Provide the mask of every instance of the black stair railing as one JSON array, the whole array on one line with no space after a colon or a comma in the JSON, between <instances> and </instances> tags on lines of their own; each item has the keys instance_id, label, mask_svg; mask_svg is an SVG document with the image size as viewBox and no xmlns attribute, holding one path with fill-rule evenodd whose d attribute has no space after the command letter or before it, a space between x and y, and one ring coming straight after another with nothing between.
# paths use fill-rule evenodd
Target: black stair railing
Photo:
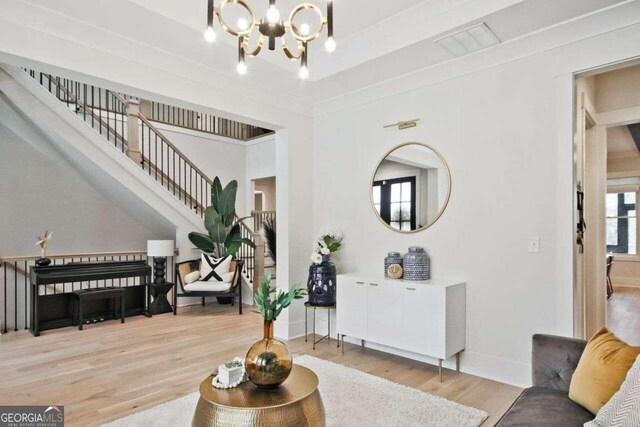
<instances>
[{"instance_id":1,"label":"black stair railing","mask_svg":"<svg viewBox=\"0 0 640 427\"><path fill-rule=\"evenodd\" d=\"M0 257L0 323L2 332L15 331L22 329L28 329L31 310L31 294L29 274L30 268L34 266L39 256L19 256L17 257ZM47 255L52 261L52 265L60 265L70 262L115 261L123 261L146 260L151 264L152 258L148 258L145 251L124 251L120 252L86 253L55 255ZM123 278L121 279L108 279L96 281L77 283L69 283L40 287L40 295L52 295L71 292L80 289L110 286L123 287L137 285L136 278ZM168 268L167 277L174 277L174 257L169 257L167 262Z\"/></svg>"},{"instance_id":2,"label":"black stair railing","mask_svg":"<svg viewBox=\"0 0 640 427\"><path fill-rule=\"evenodd\" d=\"M58 77L32 70L23 69L35 80L118 149L139 163L143 170L176 197L196 214L203 218L206 207L210 205L210 197L212 180L181 152L140 110L141 99L69 79ZM252 283L255 275L260 279L263 275L264 259L263 249L257 251L245 244L241 247L240 256L245 260L244 271L246 278ZM178 119L178 114L167 117L167 123L175 125L196 125L196 114L183 109L179 109L183 119ZM239 134L231 133L229 129L237 129L239 133L243 124L224 119L215 118L215 122L221 124L217 129L239 138ZM245 224L241 223L242 237L260 242L262 237ZM129 135L130 129L129 123L135 122L136 135ZM156 111L160 111L165 104L155 103ZM200 116L197 123L201 123L204 116ZM139 150L140 156L136 157L135 150ZM137 108L130 108L134 102Z\"/></svg>"},{"instance_id":3,"label":"black stair railing","mask_svg":"<svg viewBox=\"0 0 640 427\"><path fill-rule=\"evenodd\" d=\"M126 152L126 125L127 105L120 95L109 90L78 82L70 79L52 76L48 74L32 70L24 70L35 80L68 107L96 130L106 139L123 152Z\"/></svg>"},{"instance_id":4,"label":"black stair railing","mask_svg":"<svg viewBox=\"0 0 640 427\"><path fill-rule=\"evenodd\" d=\"M273 133L273 131L259 127L231 120L205 113L203 113L154 101L149 101L148 114L148 119L154 121L193 130L245 141L249 140Z\"/></svg>"}]
</instances>

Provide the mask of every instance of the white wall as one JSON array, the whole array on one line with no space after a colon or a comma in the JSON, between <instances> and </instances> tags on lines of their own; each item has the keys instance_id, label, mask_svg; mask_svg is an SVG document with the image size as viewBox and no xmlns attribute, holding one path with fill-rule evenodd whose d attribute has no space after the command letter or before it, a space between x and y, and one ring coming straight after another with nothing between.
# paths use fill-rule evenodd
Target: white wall
<instances>
[{"instance_id":1,"label":"white wall","mask_svg":"<svg viewBox=\"0 0 640 427\"><path fill-rule=\"evenodd\" d=\"M246 205L249 210L254 208L254 193L256 190L255 180L264 178L273 177L278 173L277 168L276 135L270 135L247 143L246 172L247 170L246 199Z\"/></svg>"},{"instance_id":2,"label":"white wall","mask_svg":"<svg viewBox=\"0 0 640 427\"><path fill-rule=\"evenodd\" d=\"M275 136L271 135L255 141L251 141L247 143L247 167L246 167L248 179L256 179L276 176L276 141Z\"/></svg>"},{"instance_id":3,"label":"white wall","mask_svg":"<svg viewBox=\"0 0 640 427\"><path fill-rule=\"evenodd\" d=\"M49 248L50 254L146 250L146 241L150 239L174 239L176 229L167 223L164 227L142 222L133 217L116 203L100 192L60 155L52 151L44 153L32 145L34 141L26 142L1 124L0 126L0 234L0 256L16 256L39 255L39 248L35 246L36 237L47 229L55 232Z\"/></svg>"},{"instance_id":4,"label":"white wall","mask_svg":"<svg viewBox=\"0 0 640 427\"><path fill-rule=\"evenodd\" d=\"M262 178L254 181L255 191L262 193L262 204L263 202L262 211L276 211L276 177L270 177L268 178Z\"/></svg>"},{"instance_id":5,"label":"white wall","mask_svg":"<svg viewBox=\"0 0 640 427\"><path fill-rule=\"evenodd\" d=\"M594 100L597 111L600 112L616 110L633 107L638 107L640 96L640 80L638 76L640 73L640 65L636 65L628 68L613 71L595 76L595 96Z\"/></svg>"},{"instance_id":6,"label":"white wall","mask_svg":"<svg viewBox=\"0 0 640 427\"><path fill-rule=\"evenodd\" d=\"M238 181L238 189L236 201L236 212L241 216L247 215L249 211L245 205L247 182L247 148L246 143L240 141L234 142L228 141L200 132L185 130L170 126L155 123L158 128L177 148L212 180L217 176L221 179L223 186L232 180Z\"/></svg>"},{"instance_id":7,"label":"white wall","mask_svg":"<svg viewBox=\"0 0 640 427\"><path fill-rule=\"evenodd\" d=\"M452 71L446 79L447 66L392 81L394 87L409 87L418 80L429 82L396 95L380 98L380 88L359 92L356 99L334 100L336 108L314 120L314 175L324 177L314 186L314 230L326 225L343 229L346 241L340 257L343 272L377 274L387 251L405 251L411 245L424 246L431 257L433 276L467 281L467 348L463 355L462 370L519 385L530 384L531 335L535 333L572 334L573 211L572 206L572 72L640 54L640 25L515 60L501 63L456 77ZM369 204L370 178L379 158L393 146L409 141L427 142L439 151L448 162L452 175L452 196L445 214L427 231L411 235L396 234L379 223ZM383 124L416 117L421 119L417 128L402 131L382 129ZM541 253L527 254L527 239L540 236ZM449 66L451 70L462 69L464 63Z\"/></svg>"}]
</instances>

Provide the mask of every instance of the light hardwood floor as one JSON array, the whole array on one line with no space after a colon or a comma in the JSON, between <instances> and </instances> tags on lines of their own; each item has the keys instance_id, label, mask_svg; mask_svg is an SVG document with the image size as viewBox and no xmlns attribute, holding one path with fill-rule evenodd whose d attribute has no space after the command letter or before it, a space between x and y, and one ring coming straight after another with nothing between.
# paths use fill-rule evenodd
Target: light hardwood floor
<instances>
[{"instance_id":1,"label":"light hardwood floor","mask_svg":"<svg viewBox=\"0 0 640 427\"><path fill-rule=\"evenodd\" d=\"M200 383L217 365L237 355L244 355L251 344L261 338L262 318L247 308L244 315L238 316L236 309L212 304L206 307L196 306L180 309L178 316L167 314L146 318L141 316L129 318L123 326L116 320L86 327L84 331L68 328L44 332L40 337L34 338L26 331L14 332L0 336L0 405L19 404L64 405L68 427L97 425L196 391ZM446 370L444 383L439 383L436 367L354 345L346 344L344 357L337 348L335 340L318 344L315 351L301 337L287 343L294 354L308 354L339 363L452 400L487 411L491 416L482 426L493 426L521 392L519 388L470 375Z\"/></svg>"},{"instance_id":2,"label":"light hardwood floor","mask_svg":"<svg viewBox=\"0 0 640 427\"><path fill-rule=\"evenodd\" d=\"M640 345L640 288L624 287L615 286L613 296L608 300L607 315L607 327L620 338L632 345Z\"/></svg>"}]
</instances>

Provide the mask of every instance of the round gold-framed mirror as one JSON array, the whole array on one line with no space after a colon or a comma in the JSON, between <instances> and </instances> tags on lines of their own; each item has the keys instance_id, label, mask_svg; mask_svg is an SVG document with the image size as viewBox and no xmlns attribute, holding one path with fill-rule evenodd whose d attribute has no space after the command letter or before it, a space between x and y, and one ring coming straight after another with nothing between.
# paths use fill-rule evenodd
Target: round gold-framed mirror
<instances>
[{"instance_id":1,"label":"round gold-framed mirror","mask_svg":"<svg viewBox=\"0 0 640 427\"><path fill-rule=\"evenodd\" d=\"M417 142L406 142L391 149L383 156L374 171L371 181L370 197L373 210L380 221L391 230L402 233L413 233L425 230L432 225L440 218L447 206L450 198L452 182L450 170L443 156L434 148L428 144Z\"/></svg>"}]
</instances>

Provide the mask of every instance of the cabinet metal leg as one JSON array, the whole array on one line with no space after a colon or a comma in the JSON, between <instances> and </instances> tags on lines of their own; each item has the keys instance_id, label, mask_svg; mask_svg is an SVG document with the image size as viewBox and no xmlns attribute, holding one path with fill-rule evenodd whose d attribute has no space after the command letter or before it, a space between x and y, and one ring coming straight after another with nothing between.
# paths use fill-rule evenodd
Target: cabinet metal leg
<instances>
[{"instance_id":1,"label":"cabinet metal leg","mask_svg":"<svg viewBox=\"0 0 640 427\"><path fill-rule=\"evenodd\" d=\"M344 355L344 334L341 335L342 347L342 355Z\"/></svg>"},{"instance_id":2,"label":"cabinet metal leg","mask_svg":"<svg viewBox=\"0 0 640 427\"><path fill-rule=\"evenodd\" d=\"M456 353L456 371L459 372L460 372L460 352Z\"/></svg>"},{"instance_id":3,"label":"cabinet metal leg","mask_svg":"<svg viewBox=\"0 0 640 427\"><path fill-rule=\"evenodd\" d=\"M443 380L442 365L442 359L438 359L438 364L439 376L439 380L442 384Z\"/></svg>"},{"instance_id":4,"label":"cabinet metal leg","mask_svg":"<svg viewBox=\"0 0 640 427\"><path fill-rule=\"evenodd\" d=\"M361 347L364 348L365 346L365 344L364 339L361 339Z\"/></svg>"},{"instance_id":5,"label":"cabinet metal leg","mask_svg":"<svg viewBox=\"0 0 640 427\"><path fill-rule=\"evenodd\" d=\"M327 339L329 342L331 338L330 333L330 316L331 310L327 310L328 318L328 324L327 335Z\"/></svg>"}]
</instances>

